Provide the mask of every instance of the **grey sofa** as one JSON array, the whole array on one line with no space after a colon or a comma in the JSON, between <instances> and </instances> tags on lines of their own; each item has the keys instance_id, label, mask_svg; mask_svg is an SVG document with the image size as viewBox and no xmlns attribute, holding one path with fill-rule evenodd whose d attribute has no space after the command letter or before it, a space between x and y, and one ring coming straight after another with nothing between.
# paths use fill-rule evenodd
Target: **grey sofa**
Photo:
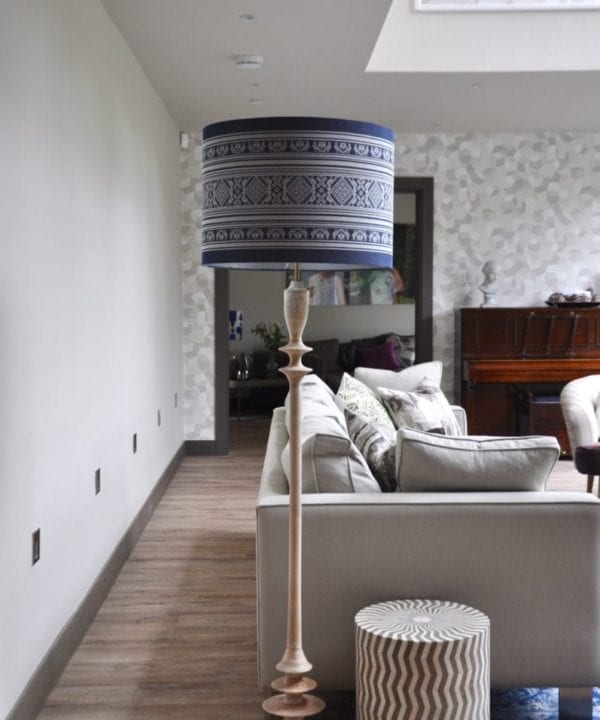
<instances>
[{"instance_id":1,"label":"grey sofa","mask_svg":"<svg viewBox=\"0 0 600 720\"><path fill-rule=\"evenodd\" d=\"M491 683L497 687L588 687L600 684L600 501L588 494L560 492L501 492L449 493L307 494L303 498L304 555L303 572L304 646L321 690L351 690L354 686L353 616L361 608L380 601L404 598L443 599L468 604L488 614L491 622ZM267 690L285 645L287 562L288 488L280 459L287 437L282 407L273 414L257 506L257 567L259 684Z\"/></svg>"}]
</instances>

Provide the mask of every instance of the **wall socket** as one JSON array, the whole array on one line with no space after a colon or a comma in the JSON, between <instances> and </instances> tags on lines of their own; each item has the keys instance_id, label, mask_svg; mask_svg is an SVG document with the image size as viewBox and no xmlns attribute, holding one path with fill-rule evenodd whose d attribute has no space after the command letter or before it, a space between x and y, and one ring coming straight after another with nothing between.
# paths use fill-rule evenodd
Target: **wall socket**
<instances>
[{"instance_id":1,"label":"wall socket","mask_svg":"<svg viewBox=\"0 0 600 720\"><path fill-rule=\"evenodd\" d=\"M132 448L133 454L136 454L137 452L138 443L137 442L137 433L134 433L132 437Z\"/></svg>"},{"instance_id":2,"label":"wall socket","mask_svg":"<svg viewBox=\"0 0 600 720\"><path fill-rule=\"evenodd\" d=\"M41 550L40 545L41 544L40 527L32 533L32 565L35 565L40 559L40 554Z\"/></svg>"},{"instance_id":3,"label":"wall socket","mask_svg":"<svg viewBox=\"0 0 600 720\"><path fill-rule=\"evenodd\" d=\"M157 426L160 427L161 425L162 420L161 417L161 409L157 410Z\"/></svg>"},{"instance_id":4,"label":"wall socket","mask_svg":"<svg viewBox=\"0 0 600 720\"><path fill-rule=\"evenodd\" d=\"M97 495L100 493L101 489L101 471L99 467L95 472L94 478L95 488L95 494Z\"/></svg>"}]
</instances>

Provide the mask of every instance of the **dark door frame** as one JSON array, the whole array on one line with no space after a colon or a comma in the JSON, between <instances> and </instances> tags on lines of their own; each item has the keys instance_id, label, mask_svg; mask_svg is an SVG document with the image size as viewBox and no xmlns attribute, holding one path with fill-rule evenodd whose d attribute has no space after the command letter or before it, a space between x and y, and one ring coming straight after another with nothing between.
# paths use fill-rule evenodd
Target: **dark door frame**
<instances>
[{"instance_id":1,"label":"dark door frame","mask_svg":"<svg viewBox=\"0 0 600 720\"><path fill-rule=\"evenodd\" d=\"M394 183L394 192L416 194L417 267L417 287L415 313L416 362L425 362L431 360L433 355L433 208L434 179L430 177L396 177ZM214 289L215 315L215 394L215 440L214 449L216 454L226 454L229 448L229 383L228 337L229 273L225 270L216 270Z\"/></svg>"},{"instance_id":2,"label":"dark door frame","mask_svg":"<svg viewBox=\"0 0 600 720\"><path fill-rule=\"evenodd\" d=\"M417 285L415 309L415 332L416 362L423 362L430 361L433 356L433 221L434 181L432 177L396 177L394 181L394 193L415 194L416 198L417 271Z\"/></svg>"}]
</instances>

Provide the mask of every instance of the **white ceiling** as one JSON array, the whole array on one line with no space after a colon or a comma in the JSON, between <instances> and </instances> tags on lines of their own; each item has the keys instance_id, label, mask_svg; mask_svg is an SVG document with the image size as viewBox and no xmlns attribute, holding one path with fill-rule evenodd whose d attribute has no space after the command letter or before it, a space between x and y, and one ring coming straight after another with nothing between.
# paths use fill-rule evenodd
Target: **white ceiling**
<instances>
[{"instance_id":1,"label":"white ceiling","mask_svg":"<svg viewBox=\"0 0 600 720\"><path fill-rule=\"evenodd\" d=\"M241 117L272 115L319 115L367 120L387 124L397 132L444 132L576 130L600 130L600 71L483 72L495 67L473 55L472 72L448 72L440 46L440 33L428 32L426 23L403 39L402 11L413 0L396 0L385 27L371 66L388 72L365 72L390 8L391 0L102 0L106 8L181 130L197 131L210 122ZM498 26L499 13L482 13L478 21L483 30L477 46L484 48ZM256 54L264 56L264 69L240 71L235 65L234 57L239 54ZM600 21L600 14L575 11L550 14L579 17L568 25L575 29ZM524 52L522 43L508 43L506 56L513 59ZM409 40L412 48L409 71L398 72L409 64L399 59ZM549 57L555 59L553 38L540 36ZM585 54L587 67L600 67L600 40L595 58ZM592 35L588 29L569 40L577 47ZM454 22L454 16L436 14L435 22ZM241 20L240 14L255 14L255 20ZM510 13L519 20L532 14ZM250 104L250 99L262 99L262 105ZM454 48L454 59L461 53ZM555 67L553 59L546 67Z\"/></svg>"}]
</instances>

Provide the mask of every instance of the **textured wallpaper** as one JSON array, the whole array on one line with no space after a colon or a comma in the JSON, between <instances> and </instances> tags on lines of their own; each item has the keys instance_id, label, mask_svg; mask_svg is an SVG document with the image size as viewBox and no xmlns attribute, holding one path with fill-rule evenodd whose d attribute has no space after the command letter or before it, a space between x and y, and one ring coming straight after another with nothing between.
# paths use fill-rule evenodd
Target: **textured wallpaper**
<instances>
[{"instance_id":1,"label":"textured wallpaper","mask_svg":"<svg viewBox=\"0 0 600 720\"><path fill-rule=\"evenodd\" d=\"M211 440L215 439L214 360L214 271L200 265L200 217L201 209L200 178L201 136L188 134L188 148L181 150L182 172L182 219L183 319L184 390L183 394L184 438L191 440Z\"/></svg>"},{"instance_id":2,"label":"textured wallpaper","mask_svg":"<svg viewBox=\"0 0 600 720\"><path fill-rule=\"evenodd\" d=\"M491 135L427 135L399 134L396 143L396 167L398 175L434 176L435 201L434 232L434 356L444 362L444 388L451 395L454 376L454 330L455 308L480 305L483 297L477 286L484 280L480 269L486 260L496 261L498 280L497 304L507 306L540 304L555 290L592 287L600 293L600 133L553 133L522 135L505 134Z\"/></svg>"}]
</instances>

